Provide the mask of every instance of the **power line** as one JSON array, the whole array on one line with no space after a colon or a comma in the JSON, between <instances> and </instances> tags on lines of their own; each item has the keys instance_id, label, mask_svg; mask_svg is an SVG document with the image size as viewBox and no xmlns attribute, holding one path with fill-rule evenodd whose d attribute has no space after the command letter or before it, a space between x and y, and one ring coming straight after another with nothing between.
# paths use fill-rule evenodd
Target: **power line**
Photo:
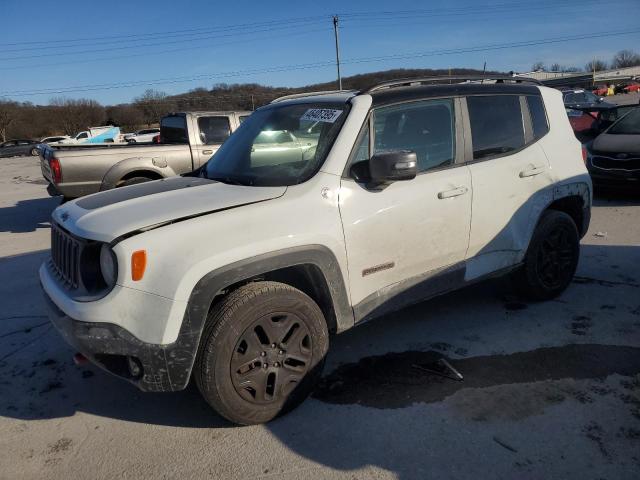
<instances>
[{"instance_id":1,"label":"power line","mask_svg":"<svg viewBox=\"0 0 640 480\"><path fill-rule=\"evenodd\" d=\"M119 60L125 58L147 57L155 55L159 55L201 48L207 48L210 52L212 47L204 45L195 47L182 47L170 49L156 50L149 52L145 52L132 54L111 56L78 60L66 61L60 61L48 63L42 63L27 65L0 67L0 71L5 70L10 70L40 68L51 66L71 65L101 62L112 60ZM321 28L311 29L306 28L301 31L297 31L280 34L271 34L264 36L215 43L214 49L218 47L234 44L248 43L258 41L285 38L326 31L328 33L331 29L326 26Z\"/></svg>"},{"instance_id":2,"label":"power line","mask_svg":"<svg viewBox=\"0 0 640 480\"><path fill-rule=\"evenodd\" d=\"M163 36L175 34L186 34L205 31L222 31L251 28L264 26L287 24L304 21L326 19L330 15L319 15L315 16L291 18L231 25L215 27L205 27L190 29L154 32L141 34L131 34L68 39L19 42L0 44L0 47L22 45L44 44L49 45L55 43L90 42L95 40L114 39L131 39L137 37L143 37L156 36Z\"/></svg>"},{"instance_id":3,"label":"power line","mask_svg":"<svg viewBox=\"0 0 640 480\"><path fill-rule=\"evenodd\" d=\"M87 85L54 89L27 90L8 92L4 92L0 97L19 96L49 95L82 92L139 86L147 86L190 82L200 80L217 78L217 79L276 72L292 71L325 67L334 64L333 60L313 63L278 66L265 68L216 73L185 77L178 77L150 80L133 81L110 84ZM420 58L432 56L496 50L566 42L587 39L611 37L640 33L640 29L623 31L602 32L578 35L495 44L482 45L476 46L388 55L372 57L365 57L348 59L340 62L344 64L370 63L390 60Z\"/></svg>"},{"instance_id":4,"label":"power line","mask_svg":"<svg viewBox=\"0 0 640 480\"><path fill-rule=\"evenodd\" d=\"M195 37L177 40L142 44L120 46L107 48L95 48L83 50L64 53L60 55L77 55L89 53L93 54L101 52L110 52L116 50L124 50L138 48L150 47L173 44L230 37L240 35L237 33L225 33L220 34ZM256 29L243 33L250 34L285 30L299 27L301 25L282 25L268 28ZM52 53L45 53L32 55L8 57L0 57L0 61L22 60L24 59L50 57Z\"/></svg>"},{"instance_id":5,"label":"power line","mask_svg":"<svg viewBox=\"0 0 640 480\"><path fill-rule=\"evenodd\" d=\"M334 15L321 15L274 20L213 27L209 26L197 28L136 34L115 35L69 39L19 42L0 44L0 48L9 46L24 45L41 45L37 47L29 47L5 49L3 53L43 49L76 48L90 42L95 45L153 40L153 37L171 38L188 35L201 35L214 32L245 30L251 31L256 28L279 26L285 24L306 23L324 21ZM355 12L344 12L338 14L348 20L353 19L361 20L379 17L383 19L396 18L414 18L418 16L425 16L476 15L480 13L494 13L528 10L543 10L547 7L554 9L572 7L576 5L584 6L589 4L600 5L599 0L564 0L566 1L547 2L533 5L529 2L515 2L498 4L480 5L462 8L430 9L419 9L392 11ZM63 43L77 43L81 45L59 45Z\"/></svg>"}]
</instances>

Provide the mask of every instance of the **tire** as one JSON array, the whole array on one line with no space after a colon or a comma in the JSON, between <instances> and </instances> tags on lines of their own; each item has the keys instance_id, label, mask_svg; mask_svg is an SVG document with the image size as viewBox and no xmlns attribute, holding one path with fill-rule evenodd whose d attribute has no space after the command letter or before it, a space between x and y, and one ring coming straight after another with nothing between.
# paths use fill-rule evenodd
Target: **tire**
<instances>
[{"instance_id":1,"label":"tire","mask_svg":"<svg viewBox=\"0 0 640 480\"><path fill-rule=\"evenodd\" d=\"M577 267L580 249L578 228L572 218L564 212L552 210L548 210L542 215L534 232L525 257L523 266L514 273L513 278L516 286L520 293L532 300L548 300L556 297L564 291L571 282Z\"/></svg>"},{"instance_id":2,"label":"tire","mask_svg":"<svg viewBox=\"0 0 640 480\"><path fill-rule=\"evenodd\" d=\"M152 181L152 179L147 177L133 177L128 179L127 179L120 182L117 186L118 187L123 187L142 183L150 181Z\"/></svg>"},{"instance_id":3,"label":"tire","mask_svg":"<svg viewBox=\"0 0 640 480\"><path fill-rule=\"evenodd\" d=\"M314 301L301 291L282 283L265 281L247 284L230 293L210 312L204 329L194 367L194 377L201 394L211 407L228 420L237 424L247 425L267 422L295 408L309 395L320 378L329 344L327 325L322 312Z\"/></svg>"},{"instance_id":4,"label":"tire","mask_svg":"<svg viewBox=\"0 0 640 480\"><path fill-rule=\"evenodd\" d=\"M39 152L38 148L32 148L30 152L31 155L34 156L39 156Z\"/></svg>"}]
</instances>

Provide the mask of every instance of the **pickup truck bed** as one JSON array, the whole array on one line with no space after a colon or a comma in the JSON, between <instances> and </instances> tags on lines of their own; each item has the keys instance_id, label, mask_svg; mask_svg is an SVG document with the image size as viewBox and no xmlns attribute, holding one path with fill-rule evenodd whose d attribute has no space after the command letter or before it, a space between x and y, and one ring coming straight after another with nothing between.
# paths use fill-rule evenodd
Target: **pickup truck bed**
<instances>
[{"instance_id":1,"label":"pickup truck bed","mask_svg":"<svg viewBox=\"0 0 640 480\"><path fill-rule=\"evenodd\" d=\"M50 195L61 195L67 198L75 198L105 190L143 181L165 178L193 171L208 161L228 136L238 128L243 117L248 116L252 112L188 112L166 115L161 121L161 144L136 145L132 144L118 144L59 146L47 146L42 149L40 154L42 174L49 184L47 189Z\"/></svg>"}]
</instances>

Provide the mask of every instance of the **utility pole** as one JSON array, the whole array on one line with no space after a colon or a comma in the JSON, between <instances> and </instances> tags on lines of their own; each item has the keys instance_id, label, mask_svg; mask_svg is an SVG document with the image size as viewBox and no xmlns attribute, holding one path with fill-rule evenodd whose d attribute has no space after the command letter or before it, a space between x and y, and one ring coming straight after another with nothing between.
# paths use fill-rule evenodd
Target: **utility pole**
<instances>
[{"instance_id":1,"label":"utility pole","mask_svg":"<svg viewBox=\"0 0 640 480\"><path fill-rule=\"evenodd\" d=\"M340 70L340 60L339 43L339 39L338 24L339 20L337 15L333 15L334 34L335 38L336 58L338 81L339 90L342 90L342 82Z\"/></svg>"},{"instance_id":2,"label":"utility pole","mask_svg":"<svg viewBox=\"0 0 640 480\"><path fill-rule=\"evenodd\" d=\"M594 56L592 63L593 76L592 79L592 85L595 85L595 81L596 67L596 59Z\"/></svg>"}]
</instances>

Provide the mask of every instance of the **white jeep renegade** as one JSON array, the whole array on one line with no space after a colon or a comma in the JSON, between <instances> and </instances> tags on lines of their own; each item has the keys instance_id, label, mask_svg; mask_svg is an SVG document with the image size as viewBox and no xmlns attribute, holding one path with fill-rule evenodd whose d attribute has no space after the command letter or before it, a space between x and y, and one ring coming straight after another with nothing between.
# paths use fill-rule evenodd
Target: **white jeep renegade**
<instances>
[{"instance_id":1,"label":"white jeep renegade","mask_svg":"<svg viewBox=\"0 0 640 480\"><path fill-rule=\"evenodd\" d=\"M580 241L590 221L591 184L559 92L515 76L444 84L430 79L390 82L364 90L289 96L256 110L202 168L190 174L96 194L59 206L53 213L51 258L41 266L40 275L54 325L74 348L104 369L150 392L185 389L192 375L209 404L227 419L242 424L265 422L301 403L320 378L330 336L389 311L497 274L511 273L523 292L535 299L548 299L561 293L570 283L578 262Z\"/></svg>"}]
</instances>

